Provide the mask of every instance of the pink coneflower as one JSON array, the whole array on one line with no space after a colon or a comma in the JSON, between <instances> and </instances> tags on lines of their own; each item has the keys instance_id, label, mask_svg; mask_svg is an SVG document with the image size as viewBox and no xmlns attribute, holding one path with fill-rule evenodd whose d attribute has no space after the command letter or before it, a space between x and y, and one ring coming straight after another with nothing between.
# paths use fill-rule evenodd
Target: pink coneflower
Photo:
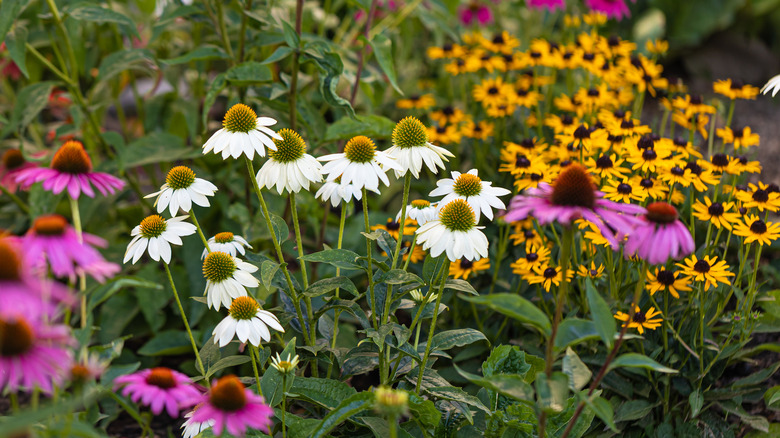
<instances>
[{"instance_id":1,"label":"pink coneflower","mask_svg":"<svg viewBox=\"0 0 780 438\"><path fill-rule=\"evenodd\" d=\"M545 8L552 12L559 9L561 10L565 10L565 0L526 0L526 3L529 8L536 9L540 9Z\"/></svg>"},{"instance_id":2,"label":"pink coneflower","mask_svg":"<svg viewBox=\"0 0 780 438\"><path fill-rule=\"evenodd\" d=\"M200 393L192 383L189 377L179 372L163 367L145 369L132 374L121 376L114 380L116 388L125 385L122 394L130 397L133 402L150 407L151 411L154 415L159 415L164 407L171 418L178 418L180 408L184 408L192 406L191 402L200 397Z\"/></svg>"},{"instance_id":3,"label":"pink coneflower","mask_svg":"<svg viewBox=\"0 0 780 438\"><path fill-rule=\"evenodd\" d=\"M66 141L55 154L49 168L28 169L22 172L17 176L16 181L26 188L37 182L43 181L43 188L56 194L61 193L66 187L71 198L77 199L82 192L89 197L94 197L93 184L104 196L109 193L113 193L124 186L123 181L109 174L92 171L92 162L83 145L77 141Z\"/></svg>"},{"instance_id":4,"label":"pink coneflower","mask_svg":"<svg viewBox=\"0 0 780 438\"><path fill-rule=\"evenodd\" d=\"M194 412L191 418L193 422L204 423L214 420L213 429L215 435L221 435L224 428L232 436L244 436L248 427L269 431L273 409L265 404L263 398L246 389L239 379L234 374L220 378L213 384L209 393L201 396L195 403L199 406Z\"/></svg>"},{"instance_id":5,"label":"pink coneflower","mask_svg":"<svg viewBox=\"0 0 780 438\"><path fill-rule=\"evenodd\" d=\"M690 255L695 249L695 243L688 229L678 218L678 214L675 208L666 202L658 202L647 205L647 212L644 216L644 221L631 232L625 245L626 255L634 254L652 264L664 264L669 258L676 259Z\"/></svg>"},{"instance_id":6,"label":"pink coneflower","mask_svg":"<svg viewBox=\"0 0 780 438\"><path fill-rule=\"evenodd\" d=\"M624 17L630 17L630 12L624 0L585 0L585 5L593 11L600 12L610 18L614 18L620 20Z\"/></svg>"},{"instance_id":7,"label":"pink coneflower","mask_svg":"<svg viewBox=\"0 0 780 438\"><path fill-rule=\"evenodd\" d=\"M5 151L0 159L0 184L12 193L16 191L18 185L15 180L15 179L20 172L24 170L39 167L36 163L27 161L19 149L9 149Z\"/></svg>"},{"instance_id":8,"label":"pink coneflower","mask_svg":"<svg viewBox=\"0 0 780 438\"><path fill-rule=\"evenodd\" d=\"M630 234L634 226L642 223L642 219L633 216L647 212L642 206L612 202L602 198L603 193L596 190L590 175L584 167L578 164L572 164L564 169L553 184L540 183L538 188L530 188L523 194L515 196L511 201L509 211L503 218L508 222L514 222L532 216L542 225L553 222L569 225L577 219L585 219L595 224L614 249L617 245L613 230L620 234Z\"/></svg>"},{"instance_id":9,"label":"pink coneflower","mask_svg":"<svg viewBox=\"0 0 780 438\"><path fill-rule=\"evenodd\" d=\"M98 237L87 233L82 233L83 243L81 243L74 228L69 226L65 218L58 214L39 216L22 240L24 250L28 261L34 269L41 269L46 270L47 262L56 277L67 277L74 282L79 273L87 273L101 283L121 270L117 264L107 262L93 246L106 247L108 242Z\"/></svg>"},{"instance_id":10,"label":"pink coneflower","mask_svg":"<svg viewBox=\"0 0 780 438\"><path fill-rule=\"evenodd\" d=\"M477 1L472 1L460 9L459 16L462 24L469 26L477 23L481 26L487 25L493 21L493 18L491 10L488 6L481 2Z\"/></svg>"},{"instance_id":11,"label":"pink coneflower","mask_svg":"<svg viewBox=\"0 0 780 438\"><path fill-rule=\"evenodd\" d=\"M75 344L66 325L50 325L37 318L29 318L8 310L4 301L0 306L0 390L14 393L20 390L31 391L36 387L45 393L51 393L54 385L60 385L66 379L72 360L70 346Z\"/></svg>"}]
</instances>

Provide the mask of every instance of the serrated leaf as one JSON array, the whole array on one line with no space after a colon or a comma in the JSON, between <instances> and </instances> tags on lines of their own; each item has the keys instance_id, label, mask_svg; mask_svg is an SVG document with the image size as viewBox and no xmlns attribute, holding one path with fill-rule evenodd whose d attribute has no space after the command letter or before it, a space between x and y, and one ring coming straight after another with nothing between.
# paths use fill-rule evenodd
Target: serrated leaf
<instances>
[{"instance_id":1,"label":"serrated leaf","mask_svg":"<svg viewBox=\"0 0 780 438\"><path fill-rule=\"evenodd\" d=\"M757 430L764 432L769 432L769 421L763 416L752 415L745 411L743 407L732 400L729 400L718 403L725 411L736 415L745 423Z\"/></svg>"},{"instance_id":2,"label":"serrated leaf","mask_svg":"<svg viewBox=\"0 0 780 438\"><path fill-rule=\"evenodd\" d=\"M318 438L326 436L333 428L345 421L350 417L361 412L371 408L374 402L374 394L371 392L362 392L351 396L344 400L334 409L325 416L318 426L312 433L312 438Z\"/></svg>"},{"instance_id":3,"label":"serrated leaf","mask_svg":"<svg viewBox=\"0 0 780 438\"><path fill-rule=\"evenodd\" d=\"M445 285L445 289L450 289L468 293L473 295L478 296L479 294L470 283L464 280L460 279L447 279Z\"/></svg>"},{"instance_id":4,"label":"serrated leaf","mask_svg":"<svg viewBox=\"0 0 780 438\"><path fill-rule=\"evenodd\" d=\"M596 290L591 280L587 278L586 283L586 293L593 321L597 332L608 349L612 349L616 332L616 324L613 315L606 302Z\"/></svg>"},{"instance_id":5,"label":"serrated leaf","mask_svg":"<svg viewBox=\"0 0 780 438\"><path fill-rule=\"evenodd\" d=\"M134 22L130 18L118 11L93 5L80 3L67 9L71 18L82 21L101 23L114 23L118 25L135 38L141 39Z\"/></svg>"},{"instance_id":6,"label":"serrated leaf","mask_svg":"<svg viewBox=\"0 0 780 438\"><path fill-rule=\"evenodd\" d=\"M212 366L208 370L205 377L207 381L217 372L228 367L240 365L248 362L252 359L248 356L244 356L234 355L232 356L224 357L218 361Z\"/></svg>"},{"instance_id":7,"label":"serrated leaf","mask_svg":"<svg viewBox=\"0 0 780 438\"><path fill-rule=\"evenodd\" d=\"M467 393L460 388L449 386L444 387L435 387L427 388L426 391L431 396L446 400L460 402L476 408L488 414L493 412L481 402L478 398Z\"/></svg>"},{"instance_id":8,"label":"serrated leaf","mask_svg":"<svg viewBox=\"0 0 780 438\"><path fill-rule=\"evenodd\" d=\"M149 49L125 49L110 54L102 60L98 69L97 81L105 81L126 70L133 70L146 71L150 70L150 65L154 65L154 55Z\"/></svg>"},{"instance_id":9,"label":"serrated leaf","mask_svg":"<svg viewBox=\"0 0 780 438\"><path fill-rule=\"evenodd\" d=\"M517 374L498 374L488 377L482 377L467 372L463 370L456 365L453 365L458 373L472 383L517 401L531 405L534 403L534 389L524 380L524 376Z\"/></svg>"},{"instance_id":10,"label":"serrated leaf","mask_svg":"<svg viewBox=\"0 0 780 438\"><path fill-rule=\"evenodd\" d=\"M397 80L392 53L392 41L384 35L380 34L376 34L369 42L373 50L375 56L383 72L384 72L393 88L402 95L404 94L398 85Z\"/></svg>"},{"instance_id":11,"label":"serrated leaf","mask_svg":"<svg viewBox=\"0 0 780 438\"><path fill-rule=\"evenodd\" d=\"M308 289L303 293L306 295L312 297L316 297L327 293L336 289L342 289L348 291L357 297L359 293L353 282L349 278L342 276L320 280L310 285Z\"/></svg>"},{"instance_id":12,"label":"serrated leaf","mask_svg":"<svg viewBox=\"0 0 780 438\"><path fill-rule=\"evenodd\" d=\"M295 398L301 399L318 405L324 408L330 409L334 409L344 400L357 393L355 389L344 383L336 380L330 379L307 377L296 377L294 384L290 388L289 392L296 394Z\"/></svg>"},{"instance_id":13,"label":"serrated leaf","mask_svg":"<svg viewBox=\"0 0 780 438\"><path fill-rule=\"evenodd\" d=\"M441 412L437 409L432 401L423 398L413 393L409 393L408 406L413 418L417 420L421 425L425 426L430 434L433 435L433 432L441 421Z\"/></svg>"},{"instance_id":14,"label":"serrated leaf","mask_svg":"<svg viewBox=\"0 0 780 438\"><path fill-rule=\"evenodd\" d=\"M21 26L17 26L14 31L7 34L5 41L8 52L12 60L16 65L24 76L25 78L29 78L26 62L26 45L28 34L27 28Z\"/></svg>"},{"instance_id":15,"label":"serrated leaf","mask_svg":"<svg viewBox=\"0 0 780 438\"><path fill-rule=\"evenodd\" d=\"M644 355L637 353L625 353L616 358L610 365L608 370L612 370L621 367L626 367L643 368L658 372L674 374L679 372L678 371L664 366Z\"/></svg>"},{"instance_id":16,"label":"serrated leaf","mask_svg":"<svg viewBox=\"0 0 780 438\"><path fill-rule=\"evenodd\" d=\"M532 325L540 330L545 336L549 336L551 331L551 324L547 315L534 305L534 304L518 295L506 293L501 293L483 296L461 296L461 298L475 304L484 305L497 312L526 324Z\"/></svg>"},{"instance_id":17,"label":"serrated leaf","mask_svg":"<svg viewBox=\"0 0 780 438\"><path fill-rule=\"evenodd\" d=\"M228 59L229 55L220 47L211 45L203 45L184 55L170 59L160 61L164 64L169 65L175 65L187 63L193 61L197 61L215 59Z\"/></svg>"},{"instance_id":18,"label":"serrated leaf","mask_svg":"<svg viewBox=\"0 0 780 438\"><path fill-rule=\"evenodd\" d=\"M343 269L362 269L356 261L360 256L356 253L352 251L344 249L330 249L306 255L302 258L304 261L311 262L316 262L327 263Z\"/></svg>"},{"instance_id":19,"label":"serrated leaf","mask_svg":"<svg viewBox=\"0 0 780 438\"><path fill-rule=\"evenodd\" d=\"M568 376L570 389L575 392L581 390L590 380L592 373L575 352L570 347L569 346L563 359L563 372Z\"/></svg>"},{"instance_id":20,"label":"serrated leaf","mask_svg":"<svg viewBox=\"0 0 780 438\"><path fill-rule=\"evenodd\" d=\"M274 277L280 266L278 263L269 260L265 260L261 265L260 269L261 281L263 285L266 289L270 289Z\"/></svg>"},{"instance_id":21,"label":"serrated leaf","mask_svg":"<svg viewBox=\"0 0 780 438\"><path fill-rule=\"evenodd\" d=\"M440 350L445 351L454 347L459 346L457 347L468 345L483 340L489 342L483 333L477 330L470 328L449 330L435 334L432 340L431 347L432 350Z\"/></svg>"}]
</instances>

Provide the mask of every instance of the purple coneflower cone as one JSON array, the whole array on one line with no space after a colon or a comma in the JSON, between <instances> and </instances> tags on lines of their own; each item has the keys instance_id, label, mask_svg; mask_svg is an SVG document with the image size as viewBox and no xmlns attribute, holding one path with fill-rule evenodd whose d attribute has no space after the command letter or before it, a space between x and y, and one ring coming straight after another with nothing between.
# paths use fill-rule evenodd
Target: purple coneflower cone
<instances>
[{"instance_id":1,"label":"purple coneflower cone","mask_svg":"<svg viewBox=\"0 0 780 438\"><path fill-rule=\"evenodd\" d=\"M687 227L679 220L676 208L664 202L656 202L647 206L647 213L642 224L636 227L633 233L629 234L628 240L625 245L626 254L634 254L652 264L663 264L669 259L679 259L692 253L695 249L695 243Z\"/></svg>"},{"instance_id":2,"label":"purple coneflower cone","mask_svg":"<svg viewBox=\"0 0 780 438\"><path fill-rule=\"evenodd\" d=\"M263 397L255 394L244 386L236 376L229 375L221 378L214 383L209 393L202 396L196 402L197 407L192 416L192 421L201 423L214 420L213 430L215 435L220 435L225 428L231 436L244 436L248 427L268 432L270 428L273 409L265 404Z\"/></svg>"},{"instance_id":3,"label":"purple coneflower cone","mask_svg":"<svg viewBox=\"0 0 780 438\"><path fill-rule=\"evenodd\" d=\"M483 26L491 23L493 19L491 11L489 7L478 2L472 2L466 5L460 12L460 19L463 24L468 26L476 22L481 26Z\"/></svg>"},{"instance_id":4,"label":"purple coneflower cone","mask_svg":"<svg viewBox=\"0 0 780 438\"><path fill-rule=\"evenodd\" d=\"M597 190L585 168L578 164L571 164L561 173L552 185L541 183L538 188L527 189L525 193L515 196L511 201L508 213L503 217L506 222L513 222L532 216L542 225L554 222L569 226L577 219L583 219L594 223L613 248L619 247L616 235L630 235L635 227L645 222L641 219L635 216L646 212L645 208L637 205L618 203L603 199L603 193Z\"/></svg>"},{"instance_id":5,"label":"purple coneflower cone","mask_svg":"<svg viewBox=\"0 0 780 438\"><path fill-rule=\"evenodd\" d=\"M164 408L171 418L178 418L180 408L187 408L192 406L192 402L199 397L200 393L192 383L189 377L177 371L162 367L157 368L147 369L131 374L118 377L114 382L116 387L124 386L122 394L126 396L130 396L132 401L150 407L151 412L155 415L159 415Z\"/></svg>"}]
</instances>

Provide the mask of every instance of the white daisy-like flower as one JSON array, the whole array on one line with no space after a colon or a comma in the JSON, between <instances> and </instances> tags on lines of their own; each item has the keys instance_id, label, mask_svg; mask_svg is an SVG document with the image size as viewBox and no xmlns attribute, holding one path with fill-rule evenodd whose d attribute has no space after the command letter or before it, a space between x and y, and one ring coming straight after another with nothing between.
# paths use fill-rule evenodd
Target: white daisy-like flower
<instances>
[{"instance_id":1,"label":"white daisy-like flower","mask_svg":"<svg viewBox=\"0 0 780 438\"><path fill-rule=\"evenodd\" d=\"M418 226L421 226L432 220L435 220L438 216L436 204L432 204L426 200L418 199L413 201L407 206L406 213L407 219L412 219L416 221ZM401 211L399 211L396 217L396 222L400 221Z\"/></svg>"},{"instance_id":2,"label":"white daisy-like flower","mask_svg":"<svg viewBox=\"0 0 780 438\"><path fill-rule=\"evenodd\" d=\"M134 227L131 233L132 239L128 245L123 261L124 264L131 260L134 265L148 248L149 257L156 261L163 260L167 265L171 259L171 244L182 245L181 237L192 235L196 232L196 227L192 224L183 221L188 218L188 215L176 217L167 220L156 214L147 217L141 221L140 225Z\"/></svg>"},{"instance_id":3,"label":"white daisy-like flower","mask_svg":"<svg viewBox=\"0 0 780 438\"><path fill-rule=\"evenodd\" d=\"M393 146L384 152L394 157L401 170L394 168L396 178L402 178L407 172L411 172L415 178L419 178L419 173L424 163L433 173L438 173L438 168L444 168L444 161L448 161L448 157L455 157L448 150L430 143L426 127L417 118L409 116L398 122L392 133Z\"/></svg>"},{"instance_id":4,"label":"white daisy-like flower","mask_svg":"<svg viewBox=\"0 0 780 438\"><path fill-rule=\"evenodd\" d=\"M274 358L272 355L272 362L271 366L275 368L278 371L283 374L287 374L295 371L299 362L299 356L295 355L293 358L291 354L287 355L286 359L282 360L278 352Z\"/></svg>"},{"instance_id":5,"label":"white daisy-like flower","mask_svg":"<svg viewBox=\"0 0 780 438\"><path fill-rule=\"evenodd\" d=\"M303 139L294 131L286 128L279 131L280 139L275 140L276 150L269 152L269 158L257 173L256 178L260 188L266 187L270 188L275 186L278 193L281 194L285 191L298 193L301 189L309 190L310 183L319 183L322 179L321 170L322 166L314 157L306 153L306 145Z\"/></svg>"},{"instance_id":6,"label":"white daisy-like flower","mask_svg":"<svg viewBox=\"0 0 780 438\"><path fill-rule=\"evenodd\" d=\"M386 186L390 186L386 173L389 169L402 170L399 164L385 152L377 151L374 142L366 136L361 135L352 138L346 143L343 153L326 155L318 158L318 160L326 162L321 171L328 181L334 181L339 177L344 184L352 184L360 189L364 188L377 192L380 180Z\"/></svg>"},{"instance_id":7,"label":"white daisy-like flower","mask_svg":"<svg viewBox=\"0 0 780 438\"><path fill-rule=\"evenodd\" d=\"M765 95L772 91L772 98L780 91L780 75L776 75L769 80L761 89L761 93Z\"/></svg>"},{"instance_id":8,"label":"white daisy-like flower","mask_svg":"<svg viewBox=\"0 0 780 438\"><path fill-rule=\"evenodd\" d=\"M244 247L253 248L242 236L236 235L230 232L221 232L207 240L210 251L217 251L227 253L235 257L239 252L242 256L246 254ZM204 248L201 259L205 258L209 251Z\"/></svg>"},{"instance_id":9,"label":"white daisy-like flower","mask_svg":"<svg viewBox=\"0 0 780 438\"><path fill-rule=\"evenodd\" d=\"M430 250L431 257L437 257L445 252L448 259L452 262L458 261L462 258L474 261L488 256L488 240L484 233L480 230L485 227L476 226L475 214L467 202L461 199L456 199L443 207L439 212L439 218L429 222L417 229L417 242L422 245L424 250Z\"/></svg>"},{"instance_id":10,"label":"white daisy-like flower","mask_svg":"<svg viewBox=\"0 0 780 438\"><path fill-rule=\"evenodd\" d=\"M451 201L457 199L463 199L471 206L475 214L475 220L478 222L480 218L480 214L484 214L489 220L493 220L493 213L492 208L501 209L506 209L505 204L497 197L508 195L511 191L498 187L493 187L491 182L483 181L479 178L477 169L473 169L468 172L463 174L457 171L452 171L452 179L446 178L437 181L437 188L432 191L428 196L445 196L438 205L446 205Z\"/></svg>"},{"instance_id":11,"label":"white daisy-like flower","mask_svg":"<svg viewBox=\"0 0 780 438\"><path fill-rule=\"evenodd\" d=\"M362 190L359 188L352 184L344 184L337 181L330 181L324 183L320 189L316 193L315 197L324 202L330 200L333 207L337 207L342 201L349 202L354 198L359 201L362 199ZM379 194L378 189L375 193Z\"/></svg>"},{"instance_id":12,"label":"white daisy-like flower","mask_svg":"<svg viewBox=\"0 0 780 438\"><path fill-rule=\"evenodd\" d=\"M185 166L178 166L171 169L166 176L166 182L161 186L160 191L145 196L145 198L156 197L155 204L158 213L162 213L168 206L172 217L176 214L180 208L188 213L191 209L193 203L202 207L210 207L208 197L213 196L217 189L215 185L205 179L197 178L194 172L189 168Z\"/></svg>"},{"instance_id":13,"label":"white daisy-like flower","mask_svg":"<svg viewBox=\"0 0 780 438\"><path fill-rule=\"evenodd\" d=\"M210 419L204 422L196 422L192 420L192 416L199 406L195 406L193 410L185 414L184 416L186 420L184 422L181 427L183 429L182 434L182 438L193 438L197 437L200 433L206 430L214 425L215 421L214 419Z\"/></svg>"},{"instance_id":14,"label":"white daisy-like flower","mask_svg":"<svg viewBox=\"0 0 780 438\"><path fill-rule=\"evenodd\" d=\"M277 317L270 312L261 309L256 300L246 295L233 300L229 308L229 315L222 320L213 330L214 342L219 344L220 348L225 346L236 336L241 343L249 342L253 346L260 346L261 340L270 341L270 334L269 327L280 332L285 332Z\"/></svg>"},{"instance_id":15,"label":"white daisy-like flower","mask_svg":"<svg viewBox=\"0 0 780 438\"><path fill-rule=\"evenodd\" d=\"M221 305L229 307L234 299L247 295L246 287L258 287L259 281L251 274L259 269L255 266L227 253L218 251L212 251L206 255L203 264L203 274L207 281L205 292L207 296L207 304L209 308L213 307L218 311Z\"/></svg>"},{"instance_id":16,"label":"white daisy-like flower","mask_svg":"<svg viewBox=\"0 0 780 438\"><path fill-rule=\"evenodd\" d=\"M212 135L202 148L205 155L210 152L221 153L223 160L231 156L235 159L244 154L251 160L254 156L255 152L263 158L266 153L265 147L271 150L277 149L272 139L280 139L279 135L268 127L278 123L271 117L260 117L248 106L240 103L232 106L227 112L223 121L223 127Z\"/></svg>"}]
</instances>

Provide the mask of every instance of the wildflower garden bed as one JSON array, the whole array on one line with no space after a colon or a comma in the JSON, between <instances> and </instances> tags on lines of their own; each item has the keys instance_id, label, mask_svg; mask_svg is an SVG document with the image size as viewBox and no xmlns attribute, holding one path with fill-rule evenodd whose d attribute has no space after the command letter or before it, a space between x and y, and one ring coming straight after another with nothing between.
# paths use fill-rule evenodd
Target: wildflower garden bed
<instances>
[{"instance_id":1,"label":"wildflower garden bed","mask_svg":"<svg viewBox=\"0 0 780 438\"><path fill-rule=\"evenodd\" d=\"M692 1L688 10L667 2L528 0L524 2L458 1L180 1L92 2L3 0L0 6L2 89L0 115L0 436L499 437L768 437L780 435L777 334L780 324L774 242L780 237L778 174L763 175L753 108L771 113L758 88L737 78L716 77L703 94L688 89L688 80L664 75L664 57L697 43L728 20L775 16L764 1L755 12L726 1L717 9ZM678 24L688 13L700 20L694 31ZM765 95L780 89L778 76L765 85Z\"/></svg>"}]
</instances>

